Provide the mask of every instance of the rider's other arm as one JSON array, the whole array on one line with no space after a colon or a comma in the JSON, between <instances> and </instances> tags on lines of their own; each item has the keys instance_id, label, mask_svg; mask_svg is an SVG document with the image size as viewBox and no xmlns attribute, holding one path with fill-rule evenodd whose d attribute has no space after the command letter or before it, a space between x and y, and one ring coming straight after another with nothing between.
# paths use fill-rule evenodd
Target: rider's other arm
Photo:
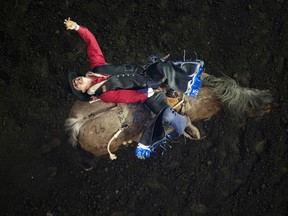
<instances>
[{"instance_id":1,"label":"rider's other arm","mask_svg":"<svg viewBox=\"0 0 288 216\"><path fill-rule=\"evenodd\" d=\"M123 103L128 104L132 103L139 102L143 103L147 98L148 97L147 93L142 92L135 90L128 90L123 89L119 90L111 90L107 92L101 94L99 97L103 102L110 103Z\"/></svg>"}]
</instances>

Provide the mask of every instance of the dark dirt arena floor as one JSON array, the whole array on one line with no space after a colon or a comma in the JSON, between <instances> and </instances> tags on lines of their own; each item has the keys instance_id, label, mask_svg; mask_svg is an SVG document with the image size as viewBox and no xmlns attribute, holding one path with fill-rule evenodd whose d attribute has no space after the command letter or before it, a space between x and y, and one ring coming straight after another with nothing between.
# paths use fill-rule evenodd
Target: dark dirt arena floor
<instances>
[{"instance_id":1,"label":"dark dirt arena floor","mask_svg":"<svg viewBox=\"0 0 288 216\"><path fill-rule=\"evenodd\" d=\"M69 0L63 1L11 0L1 1L0 26L1 52L0 59L0 117L1 144L0 151L1 164L0 215L44 215L48 216L65 215L110 215L114 216L153 215L171 216L182 215L241 215L288 215L288 174L287 127L288 115L287 102L288 70L288 0L249 0L157 1L139 1ZM85 44L75 32L67 31L63 22L68 16L91 30L97 37L107 61L115 63L144 64L150 54L171 54L171 60L182 59L184 49L188 59L196 50L199 58L205 61L207 73L220 77L223 73L235 79L242 86L271 90L283 103L279 109L260 118L247 119L242 125L230 120L223 111L208 121L196 123L204 138L200 141L193 141L186 144L176 144L162 157L156 155L146 161L137 160L134 155L135 144L117 151L118 159L112 162L107 155L98 159L95 169L90 172L83 171L76 151L68 143L63 126L75 99L64 91L68 70L86 72L89 68Z\"/></svg>"}]
</instances>

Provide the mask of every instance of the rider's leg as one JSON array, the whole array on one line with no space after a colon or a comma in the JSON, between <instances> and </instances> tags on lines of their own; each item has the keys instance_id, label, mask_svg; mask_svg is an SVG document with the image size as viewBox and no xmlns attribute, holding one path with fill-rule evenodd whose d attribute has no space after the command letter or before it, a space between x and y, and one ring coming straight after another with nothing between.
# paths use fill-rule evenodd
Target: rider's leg
<instances>
[{"instance_id":1,"label":"rider's leg","mask_svg":"<svg viewBox=\"0 0 288 216\"><path fill-rule=\"evenodd\" d=\"M178 63L180 62L163 61L159 61L147 67L145 71L147 80L147 84L152 83L157 83L162 82L167 79L169 87L174 90L181 92L192 97L196 97L200 88L201 84L201 75L204 70L203 63L202 61L184 62Z\"/></svg>"},{"instance_id":2,"label":"rider's leg","mask_svg":"<svg viewBox=\"0 0 288 216\"><path fill-rule=\"evenodd\" d=\"M161 62L159 66L160 67L162 67L163 72L167 78L168 83L169 87L177 91L179 91L187 95L192 97L196 97L199 91L201 84L201 74L203 73L204 69L203 64L205 64L201 61L197 62L193 61L194 62Z\"/></svg>"},{"instance_id":3,"label":"rider's leg","mask_svg":"<svg viewBox=\"0 0 288 216\"><path fill-rule=\"evenodd\" d=\"M153 141L153 140L157 139L156 140L160 139L165 136L165 132L162 123L162 112L165 108L169 107L166 101L166 98L164 93L160 92L161 93L156 93L151 97L148 98L145 102L145 106L156 115L154 119L152 120L143 133L141 137L138 145L136 149L136 156L141 159L146 159L144 158L150 157L150 153L151 151L150 147ZM157 130L153 129L157 128Z\"/></svg>"},{"instance_id":4,"label":"rider's leg","mask_svg":"<svg viewBox=\"0 0 288 216\"><path fill-rule=\"evenodd\" d=\"M163 113L162 121L164 125L166 125L170 126L174 129L173 136L177 137L183 134L185 128L187 124L187 117L179 114L171 108L169 107L168 109L167 107Z\"/></svg>"},{"instance_id":5,"label":"rider's leg","mask_svg":"<svg viewBox=\"0 0 288 216\"><path fill-rule=\"evenodd\" d=\"M150 157L151 149L154 145L155 144L165 139L166 134L165 130L163 126L166 125L171 126L174 130L172 134L170 134L172 139L173 138L178 137L182 135L187 125L187 117L179 114L171 108L170 107L166 107L160 114L156 116L150 124L143 133L141 138L136 149L136 156L140 159L145 159L149 157Z\"/></svg>"},{"instance_id":6,"label":"rider's leg","mask_svg":"<svg viewBox=\"0 0 288 216\"><path fill-rule=\"evenodd\" d=\"M161 115L162 119L162 123L168 125L172 126L177 133L178 135L182 135L187 123L187 117L183 116L179 114L170 107L167 103L166 97L164 93L159 93L154 95L146 100L145 104L151 111L157 115L158 114L163 110L163 114Z\"/></svg>"},{"instance_id":7,"label":"rider's leg","mask_svg":"<svg viewBox=\"0 0 288 216\"><path fill-rule=\"evenodd\" d=\"M136 156L141 159L146 159L144 158L150 157L151 148L150 148L153 144L165 139L166 133L163 125L168 125L173 128L175 132L173 136L178 136L182 135L187 124L187 117L181 115L176 112L168 106L164 93L159 93L154 95L144 103L149 109L154 111L154 113L158 115L154 118L143 133L138 145L136 149Z\"/></svg>"}]
</instances>

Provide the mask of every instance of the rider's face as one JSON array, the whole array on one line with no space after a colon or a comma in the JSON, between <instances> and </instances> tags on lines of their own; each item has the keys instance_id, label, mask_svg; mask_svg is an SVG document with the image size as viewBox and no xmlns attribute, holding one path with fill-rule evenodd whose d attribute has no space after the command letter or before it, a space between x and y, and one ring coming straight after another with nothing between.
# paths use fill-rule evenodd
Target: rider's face
<instances>
[{"instance_id":1,"label":"rider's face","mask_svg":"<svg viewBox=\"0 0 288 216\"><path fill-rule=\"evenodd\" d=\"M92 84L89 82L89 78L83 77L84 76L80 76L78 77L74 79L73 79L72 83L73 81L73 85L75 89L80 91L84 93L85 93L90 86Z\"/></svg>"}]
</instances>

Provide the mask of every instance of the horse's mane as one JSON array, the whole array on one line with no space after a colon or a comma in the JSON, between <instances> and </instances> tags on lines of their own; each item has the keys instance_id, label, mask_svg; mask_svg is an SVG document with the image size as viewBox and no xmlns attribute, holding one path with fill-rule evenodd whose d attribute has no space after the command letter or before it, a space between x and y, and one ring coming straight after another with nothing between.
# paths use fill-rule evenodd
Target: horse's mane
<instances>
[{"instance_id":1,"label":"horse's mane","mask_svg":"<svg viewBox=\"0 0 288 216\"><path fill-rule=\"evenodd\" d=\"M228 77L215 77L211 75L205 78L202 83L203 87L208 87L212 89L215 94L217 99L223 103L223 108L228 111L234 116L239 119L244 119L246 109L248 108L252 109L256 111L260 109L262 105L273 102L274 100L270 92L266 91L261 91L253 89L245 88L239 86L236 81Z\"/></svg>"}]
</instances>

